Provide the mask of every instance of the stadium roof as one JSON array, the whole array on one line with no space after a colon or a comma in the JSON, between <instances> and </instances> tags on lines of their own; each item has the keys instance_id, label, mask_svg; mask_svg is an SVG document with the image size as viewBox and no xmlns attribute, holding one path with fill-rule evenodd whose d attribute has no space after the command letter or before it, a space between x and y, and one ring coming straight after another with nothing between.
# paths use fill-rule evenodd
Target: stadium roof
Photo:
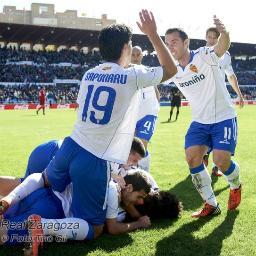
<instances>
[{"instance_id":1,"label":"stadium roof","mask_svg":"<svg viewBox=\"0 0 256 256\"><path fill-rule=\"evenodd\" d=\"M89 30L76 29L42 26L28 25L20 24L0 23L0 41L10 42L27 43L37 44L38 43L42 43L46 45L52 44L57 45L67 45L72 46L76 45L81 46L98 47L98 39L99 31ZM236 43L232 43L230 50L231 55L235 55L238 56L242 55L255 56L256 48L256 44ZM147 50L152 51L153 49L151 44L146 36L144 35L135 34L133 37L133 45L140 45L143 50ZM196 49L201 46L205 45L205 40L191 39L190 44L190 49Z\"/></svg>"},{"instance_id":2,"label":"stadium roof","mask_svg":"<svg viewBox=\"0 0 256 256\"><path fill-rule=\"evenodd\" d=\"M38 43L42 43L47 45L51 44L58 45L70 45L93 46L93 47L97 45L99 31L85 30L54 27L17 24L0 23L0 41L10 42L27 43L37 44Z\"/></svg>"}]
</instances>

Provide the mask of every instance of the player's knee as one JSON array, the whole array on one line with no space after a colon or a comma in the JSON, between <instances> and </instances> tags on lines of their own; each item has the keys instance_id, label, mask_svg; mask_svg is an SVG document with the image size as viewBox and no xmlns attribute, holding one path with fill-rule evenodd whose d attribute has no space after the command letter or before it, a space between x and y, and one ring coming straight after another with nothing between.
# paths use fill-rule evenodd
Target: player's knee
<instances>
[{"instance_id":1,"label":"player's knee","mask_svg":"<svg viewBox=\"0 0 256 256\"><path fill-rule=\"evenodd\" d=\"M214 162L215 164L218 168L220 170L223 172L224 172L228 169L230 165L230 161L221 161L217 162Z\"/></svg>"},{"instance_id":2,"label":"player's knee","mask_svg":"<svg viewBox=\"0 0 256 256\"><path fill-rule=\"evenodd\" d=\"M199 156L194 154L186 153L186 160L190 168L191 167L193 168L199 166L202 162L202 158Z\"/></svg>"},{"instance_id":3,"label":"player's knee","mask_svg":"<svg viewBox=\"0 0 256 256\"><path fill-rule=\"evenodd\" d=\"M104 225L95 225L93 226L94 230L94 239L98 238L101 234L102 234Z\"/></svg>"},{"instance_id":4,"label":"player's knee","mask_svg":"<svg viewBox=\"0 0 256 256\"><path fill-rule=\"evenodd\" d=\"M223 155L216 155L218 156L214 156L213 159L214 164L218 167L218 169L222 170L223 171L227 170L230 164L231 159L230 158L229 156Z\"/></svg>"}]
</instances>

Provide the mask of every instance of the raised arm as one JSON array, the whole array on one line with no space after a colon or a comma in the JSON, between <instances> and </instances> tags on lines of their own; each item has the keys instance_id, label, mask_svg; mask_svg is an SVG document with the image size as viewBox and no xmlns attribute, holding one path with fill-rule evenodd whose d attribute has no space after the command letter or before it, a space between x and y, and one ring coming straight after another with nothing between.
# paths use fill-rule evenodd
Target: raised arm
<instances>
[{"instance_id":1,"label":"raised arm","mask_svg":"<svg viewBox=\"0 0 256 256\"><path fill-rule=\"evenodd\" d=\"M174 61L172 56L168 49L157 32L157 28L153 13L152 12L148 12L148 10L143 9L139 14L140 18L140 22L136 22L141 31L148 36L149 39L153 45L157 53L157 56L160 63L163 68L163 77L161 82L165 81L173 77L177 72L177 68Z\"/></svg>"},{"instance_id":2,"label":"raised arm","mask_svg":"<svg viewBox=\"0 0 256 256\"><path fill-rule=\"evenodd\" d=\"M217 56L219 57L223 56L225 52L229 49L230 45L230 41L229 32L228 33L223 23L215 16L214 17L214 23L217 29L220 33L220 35L219 39L217 43L214 47L214 51Z\"/></svg>"}]
</instances>

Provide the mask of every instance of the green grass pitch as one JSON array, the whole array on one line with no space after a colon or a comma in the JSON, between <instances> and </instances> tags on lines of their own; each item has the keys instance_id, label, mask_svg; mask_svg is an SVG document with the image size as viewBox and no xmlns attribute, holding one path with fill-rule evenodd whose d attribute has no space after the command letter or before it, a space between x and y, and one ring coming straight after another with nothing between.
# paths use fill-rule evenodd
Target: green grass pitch
<instances>
[{"instance_id":1,"label":"green grass pitch","mask_svg":"<svg viewBox=\"0 0 256 256\"><path fill-rule=\"evenodd\" d=\"M256 196L256 163L255 159L256 141L256 106L245 106L244 109L237 109L238 113L239 136L235 159L240 165L243 185L242 202L238 211L227 212L227 203L229 190L223 177L213 180L215 193L222 209L222 214L211 219L195 220L190 217L191 213L202 206L202 201L193 187L185 160L183 146L185 133L190 121L190 107L182 107L178 122L169 123L164 122L168 119L169 107L162 107L155 133L149 147L151 154L152 164L151 172L162 189L171 191L177 194L184 204L184 211L182 217L175 222L161 221L154 223L150 229L142 230L119 236L104 235L97 240L90 242L81 242L46 244L40 255L54 256L63 255L82 256L89 255L138 256L163 255L192 256L196 255L205 256L235 256L246 255L251 256L256 255ZM27 159L31 150L39 144L48 140L62 138L70 133L77 114L72 110L47 110L44 117L41 112L38 116L31 110L20 110L16 111L0 111L0 175L22 176L25 170ZM13 248L0 247L0 256L14 256L23 255L21 246Z\"/></svg>"}]
</instances>

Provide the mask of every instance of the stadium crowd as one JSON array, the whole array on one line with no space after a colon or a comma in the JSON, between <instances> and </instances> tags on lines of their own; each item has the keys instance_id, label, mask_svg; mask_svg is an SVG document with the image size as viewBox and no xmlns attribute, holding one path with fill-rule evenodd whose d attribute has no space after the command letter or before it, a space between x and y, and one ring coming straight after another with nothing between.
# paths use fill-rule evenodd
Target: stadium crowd
<instances>
[{"instance_id":1,"label":"stadium crowd","mask_svg":"<svg viewBox=\"0 0 256 256\"><path fill-rule=\"evenodd\" d=\"M22 103L37 102L38 92L41 86L40 83L48 83L52 85L44 85L47 93L47 98L48 102L61 103L74 102L78 91L78 83L75 85L54 85L54 79L66 79L81 80L85 71L101 62L101 57L97 51L86 54L80 51L63 49L59 51L38 51L18 50L14 48L5 48L0 48L0 82L7 83L18 83L14 85L0 85L0 103ZM256 87L247 87L246 85L256 85L256 59L235 59L233 56L232 64L240 85L244 85L241 90L244 95L245 99L256 99ZM159 65L156 55L152 53L144 55L143 64L147 66L155 66ZM169 101L171 94L171 86L161 85L159 89L161 97L161 101ZM228 86L231 95L234 99L236 96L230 87Z\"/></svg>"}]
</instances>

